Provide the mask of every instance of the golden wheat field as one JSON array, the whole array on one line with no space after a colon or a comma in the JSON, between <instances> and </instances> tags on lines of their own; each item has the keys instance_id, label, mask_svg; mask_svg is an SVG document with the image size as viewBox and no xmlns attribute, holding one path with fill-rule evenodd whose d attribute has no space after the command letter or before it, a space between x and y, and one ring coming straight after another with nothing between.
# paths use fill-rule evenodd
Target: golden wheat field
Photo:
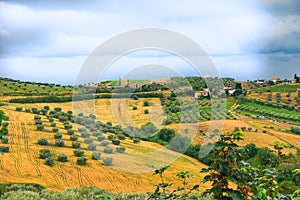
<instances>
[{"instance_id":1,"label":"golden wheat field","mask_svg":"<svg viewBox=\"0 0 300 200\"><path fill-rule=\"evenodd\" d=\"M109 167L103 165L102 161L92 160L90 152L85 149L85 154L88 158L88 165L84 166L77 165L69 137L63 127L63 124L57 121L57 127L63 135L66 147L58 147L54 145L45 147L37 144L37 140L41 138L45 138L53 145L55 140L51 131L51 126L46 117L42 117L45 127L45 131L36 131L32 113L20 112L15 111L15 107L31 108L35 107L40 109L47 105L52 109L59 106L65 112L72 109L76 112L83 112L87 114L95 113L98 120L105 122L109 121L116 125L120 123L123 127L130 125L138 127L150 121L160 128L162 128L163 112L159 99L154 98L141 99L137 100L117 99L102 99L83 101L72 103L50 103L28 104L8 104L0 108L10 117L9 134L9 141L10 153L5 154L0 157L0 178L1 182L19 182L38 183L52 190L62 190L67 187L78 187L86 185L93 185L111 192L133 193L137 191L144 192L153 191L155 188L155 184L159 182L158 176L153 176L153 170L166 164L171 164L169 169L166 173L166 181L171 181L177 183L176 174L181 171L188 170L194 175L191 182L199 184L203 176L199 172L204 165L196 160L187 156L168 150L159 144L143 141L138 144L134 144L129 138L121 142L121 146L126 147L126 154L115 153L107 155L103 152L103 147L99 146L97 148L101 153L101 157L113 157L113 166ZM246 139L239 144L243 145L253 142L259 147L268 147L275 141L279 141L300 147L300 136L289 134L282 131L289 128L289 125L275 124L271 121L265 120L256 120L241 116L237 116L239 120L210 121L200 122L197 124L172 124L165 127L172 128L188 136L193 139L193 144L203 144L203 139L198 130L206 132L209 128L213 130L215 125L221 126L223 132L230 132L236 127L252 127L252 131L245 131ZM49 148L54 155L63 153L67 155L69 159L67 163L55 162L55 166L51 167L44 164L44 160L39 158L39 149ZM146 107L142 104L145 100L149 101L150 106ZM200 184L200 189L208 188L208 184ZM151 114L144 114L145 109L149 110ZM137 110L132 110L133 106L137 106ZM267 130L267 133L262 133L262 130ZM287 152L294 152L294 150L287 150ZM264 128L272 126L274 128ZM253 131L258 128L258 132ZM117 147L111 144L113 148ZM76 131L75 124L73 124Z\"/></svg>"},{"instance_id":2,"label":"golden wheat field","mask_svg":"<svg viewBox=\"0 0 300 200\"><path fill-rule=\"evenodd\" d=\"M85 167L77 165L69 137L63 129L63 124L57 121L57 127L63 135L66 147L58 147L54 145L48 146L42 146L37 144L38 138L46 138L53 145L55 140L49 123L45 117L42 117L45 127L45 131L37 131L35 127L32 113L20 112L14 111L17 106L29 107L36 107L41 108L46 105L49 105L52 109L55 107L61 107L65 112L72 109L72 103L63 103L61 104L34 104L27 105L9 104L1 108L9 117L9 141L10 153L3 154L0 158L0 178L1 182L38 183L52 190L62 190L67 187L78 187L86 185L93 185L111 192L132 193L138 191L143 192L154 191L156 185L159 181L158 176L154 176L153 172L156 167L160 167L166 164L171 164L170 168L166 173L166 181L171 180L176 183L176 174L181 171L188 170L194 175L191 182L199 184L203 174L198 173L204 165L194 159L166 149L159 144L142 141L138 144L134 144L131 140L127 139L121 142L121 146L127 147L124 154L115 153L107 155L103 153L101 147L97 147L103 157L113 157L113 166L109 167L103 165L102 161L92 160L89 152L85 149L85 154L88 158L88 163ZM104 122L109 121L116 122L111 107L111 100L102 99L96 101L97 109L96 113L99 120ZM48 148L55 156L62 153L68 156L70 162L62 163L56 161L54 166L50 167L44 164L44 160L39 158L39 150ZM144 114L138 109L136 113L128 111L135 123L140 125L149 120L149 114L143 118ZM159 101L156 99L148 99L152 106L149 107L150 111ZM142 108L143 99L136 102L129 102L135 104ZM199 188L203 189L208 187L208 185L201 184ZM121 107L121 112L125 109ZM114 148L116 146L110 145Z\"/></svg>"}]
</instances>

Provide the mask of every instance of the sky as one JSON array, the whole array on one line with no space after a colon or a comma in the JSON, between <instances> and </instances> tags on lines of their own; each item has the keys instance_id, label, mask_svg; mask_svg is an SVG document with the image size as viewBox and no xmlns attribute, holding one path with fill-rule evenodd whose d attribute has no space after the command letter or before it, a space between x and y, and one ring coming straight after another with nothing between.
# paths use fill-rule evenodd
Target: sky
<instances>
[{"instance_id":1,"label":"sky","mask_svg":"<svg viewBox=\"0 0 300 200\"><path fill-rule=\"evenodd\" d=\"M74 84L80 75L82 67L93 51L103 43L114 37L129 31L146 28L167 29L183 35L198 44L206 53L217 70L219 75L223 77L232 77L240 81L276 77L292 79L294 73L300 73L300 0L253 0L249 1L231 0L189 0L185 1L175 0L164 0L160 1L146 0L107 0L73 0L29 1L5 0L0 2L0 76L23 80L69 84ZM184 76L193 75L199 75L190 63L178 56L166 51L157 49L153 50L139 49L123 55L113 61L99 79L118 79L119 77L154 78L177 74ZM174 42L184 46L179 40ZM132 37L128 42L135 42ZM109 53L117 54L110 49ZM85 82L91 81L86 77ZM146 66L150 69L143 70ZM162 66L161 71L158 66Z\"/></svg>"}]
</instances>

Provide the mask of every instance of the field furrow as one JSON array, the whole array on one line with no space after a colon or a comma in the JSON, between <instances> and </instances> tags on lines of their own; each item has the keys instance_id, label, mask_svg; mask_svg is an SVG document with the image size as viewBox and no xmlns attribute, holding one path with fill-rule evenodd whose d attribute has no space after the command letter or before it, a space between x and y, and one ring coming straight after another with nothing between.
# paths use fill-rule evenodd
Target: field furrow
<instances>
[{"instance_id":1,"label":"field furrow","mask_svg":"<svg viewBox=\"0 0 300 200\"><path fill-rule=\"evenodd\" d=\"M11 153L9 154L14 161L14 167L18 176L20 177L24 177L23 173L21 172L22 166L22 158L20 150L21 152L21 147L20 142L21 144L21 138L20 133L16 126L16 121L20 120L19 119L19 115L13 116L9 111L7 114L10 118L10 124L9 128L10 132L9 133L10 147L10 151ZM14 138L17 136L17 139Z\"/></svg>"}]
</instances>

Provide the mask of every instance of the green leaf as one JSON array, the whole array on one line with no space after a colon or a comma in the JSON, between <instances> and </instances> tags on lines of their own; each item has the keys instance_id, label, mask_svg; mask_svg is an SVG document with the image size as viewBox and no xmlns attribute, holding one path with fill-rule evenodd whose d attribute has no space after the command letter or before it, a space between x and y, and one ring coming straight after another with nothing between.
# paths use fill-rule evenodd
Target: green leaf
<instances>
[{"instance_id":1,"label":"green leaf","mask_svg":"<svg viewBox=\"0 0 300 200\"><path fill-rule=\"evenodd\" d=\"M211 176L210 175L206 175L203 179L202 182L205 183L209 181L211 181Z\"/></svg>"},{"instance_id":2,"label":"green leaf","mask_svg":"<svg viewBox=\"0 0 300 200\"><path fill-rule=\"evenodd\" d=\"M197 190L199 187L199 185L195 185L190 189L193 190Z\"/></svg>"},{"instance_id":3,"label":"green leaf","mask_svg":"<svg viewBox=\"0 0 300 200\"><path fill-rule=\"evenodd\" d=\"M203 173L205 173L209 171L207 168L202 168L200 172Z\"/></svg>"}]
</instances>

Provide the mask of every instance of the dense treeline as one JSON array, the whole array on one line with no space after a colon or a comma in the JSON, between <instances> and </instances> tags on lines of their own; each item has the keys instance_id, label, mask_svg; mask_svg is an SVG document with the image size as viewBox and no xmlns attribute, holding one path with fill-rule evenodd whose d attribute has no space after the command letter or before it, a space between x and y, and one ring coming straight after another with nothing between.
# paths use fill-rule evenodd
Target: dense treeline
<instances>
[{"instance_id":1,"label":"dense treeline","mask_svg":"<svg viewBox=\"0 0 300 200\"><path fill-rule=\"evenodd\" d=\"M205 78L194 76L191 76L187 77L183 77L185 78L179 77L172 77L171 79L173 87L178 87L190 85L192 86L193 90L201 90L208 87L208 85L210 86L214 85L219 86L228 86L235 87L236 85L236 81L232 78L224 77L226 78Z\"/></svg>"},{"instance_id":2,"label":"dense treeline","mask_svg":"<svg viewBox=\"0 0 300 200\"><path fill-rule=\"evenodd\" d=\"M98 99L119 98L132 98L136 97L141 98L159 98L163 96L163 94L161 93L136 93L134 94L130 93L127 93L123 94L95 94L97 95L87 94L68 96L52 96L34 97L18 98L14 98L10 99L9 103L21 103L25 104L34 103L59 103L75 101L87 100Z\"/></svg>"}]
</instances>

